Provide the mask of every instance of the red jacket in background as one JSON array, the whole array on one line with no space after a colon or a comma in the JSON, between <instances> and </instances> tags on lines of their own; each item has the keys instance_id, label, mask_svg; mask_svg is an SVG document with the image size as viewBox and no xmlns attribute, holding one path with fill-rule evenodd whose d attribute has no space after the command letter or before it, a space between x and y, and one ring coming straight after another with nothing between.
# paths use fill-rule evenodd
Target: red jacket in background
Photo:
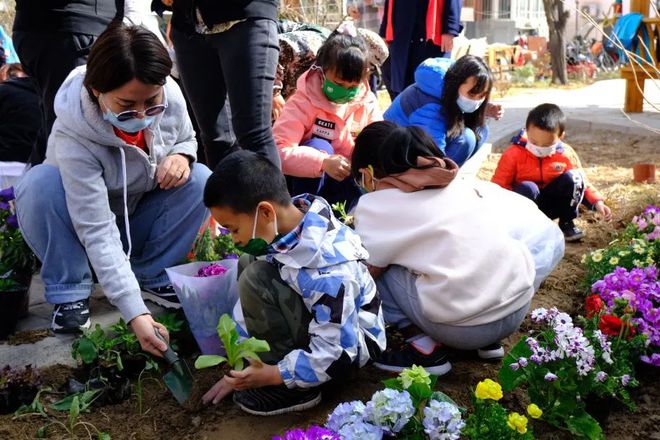
<instances>
[{"instance_id":1,"label":"red jacket in background","mask_svg":"<svg viewBox=\"0 0 660 440\"><path fill-rule=\"evenodd\" d=\"M567 144L562 142L557 148L556 152L544 158L540 158L534 155L526 149L527 140L525 130L522 130L517 136L512 139L512 144L502 155L491 181L509 190L525 181L531 181L537 184L539 188L543 188L567 171L575 169L583 169L580 161L575 151ZM590 185L585 176L585 199L591 206L603 198L594 187Z\"/></svg>"}]
</instances>

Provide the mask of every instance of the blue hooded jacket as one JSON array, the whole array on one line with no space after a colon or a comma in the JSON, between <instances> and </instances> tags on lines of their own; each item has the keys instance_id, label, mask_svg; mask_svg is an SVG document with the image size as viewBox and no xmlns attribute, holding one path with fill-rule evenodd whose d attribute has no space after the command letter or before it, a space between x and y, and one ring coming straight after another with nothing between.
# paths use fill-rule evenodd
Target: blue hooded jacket
<instances>
[{"instance_id":1,"label":"blue hooded jacket","mask_svg":"<svg viewBox=\"0 0 660 440\"><path fill-rule=\"evenodd\" d=\"M441 100L446 72L455 61L445 58L429 58L420 65L415 72L415 83L406 88L393 102L389 109L384 114L384 119L402 126L419 126L429 133L436 143L439 149L460 166L481 146L486 139L488 134L487 126L478 128L480 138L475 149L467 153L462 147L465 142L465 133L455 138L447 139L447 122L443 110Z\"/></svg>"}]
</instances>

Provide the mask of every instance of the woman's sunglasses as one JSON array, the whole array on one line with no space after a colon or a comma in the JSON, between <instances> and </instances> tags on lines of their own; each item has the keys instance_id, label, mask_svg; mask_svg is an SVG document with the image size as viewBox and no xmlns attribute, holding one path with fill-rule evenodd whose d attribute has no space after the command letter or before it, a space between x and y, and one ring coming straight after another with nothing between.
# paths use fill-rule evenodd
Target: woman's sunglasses
<instances>
[{"instance_id":1,"label":"woman's sunglasses","mask_svg":"<svg viewBox=\"0 0 660 440\"><path fill-rule=\"evenodd\" d=\"M131 110L124 111L114 115L118 121L126 121L131 119L136 118L141 114L145 116L155 116L160 114L164 112L167 108L167 104L159 104L148 108L143 111ZM104 100L105 105L109 109L108 105Z\"/></svg>"}]
</instances>

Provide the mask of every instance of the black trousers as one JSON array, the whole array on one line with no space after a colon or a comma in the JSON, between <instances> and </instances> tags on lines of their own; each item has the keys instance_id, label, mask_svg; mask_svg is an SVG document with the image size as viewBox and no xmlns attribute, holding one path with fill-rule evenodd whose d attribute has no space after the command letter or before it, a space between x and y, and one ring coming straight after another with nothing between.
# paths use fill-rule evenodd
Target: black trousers
<instances>
[{"instance_id":1,"label":"black trousers","mask_svg":"<svg viewBox=\"0 0 660 440\"><path fill-rule=\"evenodd\" d=\"M70 72L75 68L86 63L92 45L98 36L93 35L59 32L49 32L45 33L18 31L13 31L13 41L17 52L23 66L28 75L34 78L37 85L41 101L41 108L43 121L43 128L33 148L29 161L34 165L44 162L47 140L55 120L54 103L55 96L59 88Z\"/></svg>"},{"instance_id":2,"label":"black trousers","mask_svg":"<svg viewBox=\"0 0 660 440\"><path fill-rule=\"evenodd\" d=\"M585 182L581 173L573 170L569 170L558 177L542 189L535 183L530 181L524 181L513 188L514 191L536 202L540 210L546 214L550 219L559 219L560 223L570 222L577 217L579 205L584 202Z\"/></svg>"},{"instance_id":3,"label":"black trousers","mask_svg":"<svg viewBox=\"0 0 660 440\"><path fill-rule=\"evenodd\" d=\"M225 32L210 35L188 34L173 27L171 35L175 50L182 83L198 124L209 168L213 169L222 158L239 147L262 154L279 167L280 161L271 130L272 92L279 52L279 47L276 22L268 19L249 19L235 25Z\"/></svg>"}]
</instances>

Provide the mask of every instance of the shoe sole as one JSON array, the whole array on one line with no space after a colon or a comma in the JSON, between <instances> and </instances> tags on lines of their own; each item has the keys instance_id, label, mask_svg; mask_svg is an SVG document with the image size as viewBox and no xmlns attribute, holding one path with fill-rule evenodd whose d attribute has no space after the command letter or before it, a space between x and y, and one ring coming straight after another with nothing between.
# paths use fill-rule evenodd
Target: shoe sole
<instances>
[{"instance_id":1,"label":"shoe sole","mask_svg":"<svg viewBox=\"0 0 660 440\"><path fill-rule=\"evenodd\" d=\"M180 303L176 302L172 302L162 297L143 290L142 293L142 298L165 308L172 309L181 309L182 307Z\"/></svg>"},{"instance_id":2,"label":"shoe sole","mask_svg":"<svg viewBox=\"0 0 660 440\"><path fill-rule=\"evenodd\" d=\"M322 397L319 392L319 395L313 399L313 400L296 405L267 412L254 410L249 408L238 402L235 402L239 407L243 411L250 414L260 416L273 416L302 411L313 408L318 405L321 401Z\"/></svg>"},{"instance_id":3,"label":"shoe sole","mask_svg":"<svg viewBox=\"0 0 660 440\"><path fill-rule=\"evenodd\" d=\"M441 365L430 367L423 367L428 373L433 375L440 376L444 375L450 372L452 368L451 362L447 362ZM399 373L406 369L411 367L406 367L394 366L382 364L375 362L373 365L377 368L386 371Z\"/></svg>"},{"instance_id":4,"label":"shoe sole","mask_svg":"<svg viewBox=\"0 0 660 440\"><path fill-rule=\"evenodd\" d=\"M51 329L54 333L61 334L69 334L80 333L84 331L84 330L88 330L91 326L91 319L88 318L85 323L77 327L63 327L56 324L52 322Z\"/></svg>"},{"instance_id":5,"label":"shoe sole","mask_svg":"<svg viewBox=\"0 0 660 440\"><path fill-rule=\"evenodd\" d=\"M477 350L478 357L484 360L490 360L501 359L503 358L505 353L503 348L501 348L497 350L491 350L487 351Z\"/></svg>"},{"instance_id":6,"label":"shoe sole","mask_svg":"<svg viewBox=\"0 0 660 440\"><path fill-rule=\"evenodd\" d=\"M568 242L576 242L582 240L582 239L584 236L584 234L580 234L570 237L565 237L565 241Z\"/></svg>"}]
</instances>

